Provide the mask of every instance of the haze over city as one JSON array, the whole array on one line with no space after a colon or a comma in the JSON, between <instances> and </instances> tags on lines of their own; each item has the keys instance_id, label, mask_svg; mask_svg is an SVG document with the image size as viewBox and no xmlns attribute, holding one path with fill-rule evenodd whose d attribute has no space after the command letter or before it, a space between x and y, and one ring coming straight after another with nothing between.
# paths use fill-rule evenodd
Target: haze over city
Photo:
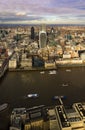
<instances>
[{"instance_id":1,"label":"haze over city","mask_svg":"<svg viewBox=\"0 0 85 130\"><path fill-rule=\"evenodd\" d=\"M22 24L38 24L42 23L53 24L84 24L85 20L85 4L84 0L51 0L42 0L44 1L36 0L30 0L32 1L26 0L2 0L4 1L0 1L0 23L4 23L8 24L12 23L17 24L15 23Z\"/></svg>"}]
</instances>

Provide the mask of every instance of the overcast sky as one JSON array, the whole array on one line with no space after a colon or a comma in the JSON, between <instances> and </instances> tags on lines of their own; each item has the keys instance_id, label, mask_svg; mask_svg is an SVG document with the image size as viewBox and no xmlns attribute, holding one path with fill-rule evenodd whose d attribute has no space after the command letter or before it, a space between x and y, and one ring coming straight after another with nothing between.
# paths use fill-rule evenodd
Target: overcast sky
<instances>
[{"instance_id":1,"label":"overcast sky","mask_svg":"<svg viewBox=\"0 0 85 130\"><path fill-rule=\"evenodd\" d=\"M38 24L42 23L53 24L85 24L85 0L0 0L0 23L16 23L33 24Z\"/></svg>"}]
</instances>

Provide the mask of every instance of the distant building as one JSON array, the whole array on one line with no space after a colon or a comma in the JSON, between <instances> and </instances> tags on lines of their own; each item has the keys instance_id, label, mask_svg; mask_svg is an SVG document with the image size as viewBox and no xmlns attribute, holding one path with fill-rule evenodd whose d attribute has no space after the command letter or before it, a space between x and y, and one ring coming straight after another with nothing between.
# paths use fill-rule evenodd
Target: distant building
<instances>
[{"instance_id":1,"label":"distant building","mask_svg":"<svg viewBox=\"0 0 85 130\"><path fill-rule=\"evenodd\" d=\"M42 24L39 29L39 31L45 31L46 33L46 24Z\"/></svg>"},{"instance_id":2,"label":"distant building","mask_svg":"<svg viewBox=\"0 0 85 130\"><path fill-rule=\"evenodd\" d=\"M51 29L51 33L54 33L55 31L53 27Z\"/></svg>"},{"instance_id":3,"label":"distant building","mask_svg":"<svg viewBox=\"0 0 85 130\"><path fill-rule=\"evenodd\" d=\"M55 31L53 27L51 29L50 36L50 40L54 41L55 35Z\"/></svg>"},{"instance_id":4,"label":"distant building","mask_svg":"<svg viewBox=\"0 0 85 130\"><path fill-rule=\"evenodd\" d=\"M35 36L34 27L31 27L31 39L34 40Z\"/></svg>"}]
</instances>

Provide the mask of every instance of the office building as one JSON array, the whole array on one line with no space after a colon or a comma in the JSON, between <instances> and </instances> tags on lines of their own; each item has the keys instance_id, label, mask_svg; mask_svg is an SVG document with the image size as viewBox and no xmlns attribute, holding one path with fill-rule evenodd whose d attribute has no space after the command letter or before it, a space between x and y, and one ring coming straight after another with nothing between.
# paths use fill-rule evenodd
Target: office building
<instances>
[{"instance_id":1,"label":"office building","mask_svg":"<svg viewBox=\"0 0 85 130\"><path fill-rule=\"evenodd\" d=\"M57 118L59 123L60 129L61 130L85 130L85 126L84 122L83 118L84 120L84 113L83 112L85 111L82 106L81 104L74 104L71 108L65 109L63 105L60 105L55 107L56 115Z\"/></svg>"},{"instance_id":2,"label":"office building","mask_svg":"<svg viewBox=\"0 0 85 130\"><path fill-rule=\"evenodd\" d=\"M44 31L40 31L39 34L39 44L40 48L42 48L46 47L47 39L47 33Z\"/></svg>"},{"instance_id":3,"label":"office building","mask_svg":"<svg viewBox=\"0 0 85 130\"><path fill-rule=\"evenodd\" d=\"M34 27L31 27L31 39L34 40L35 36Z\"/></svg>"},{"instance_id":4,"label":"office building","mask_svg":"<svg viewBox=\"0 0 85 130\"><path fill-rule=\"evenodd\" d=\"M41 107L37 107L30 109L28 109L27 112L28 113L26 118L25 123L24 130L49 130L49 126L50 128L49 124L49 120L48 116L47 111L44 107L43 109L43 106L39 106Z\"/></svg>"},{"instance_id":5,"label":"office building","mask_svg":"<svg viewBox=\"0 0 85 130\"><path fill-rule=\"evenodd\" d=\"M47 37L46 26L47 25L43 24L40 26L39 33L39 47L42 48L46 47L47 41Z\"/></svg>"}]
</instances>

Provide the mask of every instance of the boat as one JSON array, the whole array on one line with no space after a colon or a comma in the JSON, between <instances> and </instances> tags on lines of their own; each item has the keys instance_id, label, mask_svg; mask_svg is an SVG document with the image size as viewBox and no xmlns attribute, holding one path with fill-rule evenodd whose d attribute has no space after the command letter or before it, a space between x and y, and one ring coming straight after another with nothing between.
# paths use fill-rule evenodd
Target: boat
<instances>
[{"instance_id":1,"label":"boat","mask_svg":"<svg viewBox=\"0 0 85 130\"><path fill-rule=\"evenodd\" d=\"M40 96L36 93L34 94L28 94L27 97L30 98L36 98Z\"/></svg>"},{"instance_id":2,"label":"boat","mask_svg":"<svg viewBox=\"0 0 85 130\"><path fill-rule=\"evenodd\" d=\"M62 87L68 87L68 86L67 82L66 84L62 84Z\"/></svg>"},{"instance_id":3,"label":"boat","mask_svg":"<svg viewBox=\"0 0 85 130\"><path fill-rule=\"evenodd\" d=\"M49 74L56 74L56 70L51 70L53 71L49 71Z\"/></svg>"},{"instance_id":4,"label":"boat","mask_svg":"<svg viewBox=\"0 0 85 130\"><path fill-rule=\"evenodd\" d=\"M66 69L66 72L71 72L71 69Z\"/></svg>"},{"instance_id":5,"label":"boat","mask_svg":"<svg viewBox=\"0 0 85 130\"><path fill-rule=\"evenodd\" d=\"M46 72L42 71L41 70L40 74L44 74Z\"/></svg>"},{"instance_id":6,"label":"boat","mask_svg":"<svg viewBox=\"0 0 85 130\"><path fill-rule=\"evenodd\" d=\"M55 100L60 98L61 99L66 99L66 96L54 96L53 99Z\"/></svg>"},{"instance_id":7,"label":"boat","mask_svg":"<svg viewBox=\"0 0 85 130\"><path fill-rule=\"evenodd\" d=\"M8 103L3 103L5 104L0 105L0 112L4 110L8 107Z\"/></svg>"},{"instance_id":8,"label":"boat","mask_svg":"<svg viewBox=\"0 0 85 130\"><path fill-rule=\"evenodd\" d=\"M40 106L36 106L26 109L29 110L33 110L38 108L42 108L46 106L44 105L38 105Z\"/></svg>"}]
</instances>

